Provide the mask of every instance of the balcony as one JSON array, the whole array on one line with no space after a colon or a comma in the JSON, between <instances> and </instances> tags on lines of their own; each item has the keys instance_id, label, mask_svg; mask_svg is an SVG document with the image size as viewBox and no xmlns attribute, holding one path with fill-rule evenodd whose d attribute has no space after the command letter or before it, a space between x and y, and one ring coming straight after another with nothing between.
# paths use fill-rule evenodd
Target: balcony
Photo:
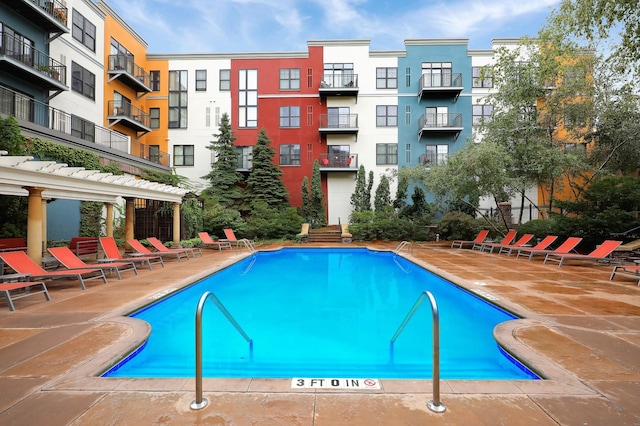
<instances>
[{"instance_id":1,"label":"balcony","mask_svg":"<svg viewBox=\"0 0 640 426\"><path fill-rule=\"evenodd\" d=\"M34 24L51 34L51 37L46 41L50 41L69 31L67 27L68 17L68 10L61 0L2 0L3 3Z\"/></svg>"},{"instance_id":2,"label":"balcony","mask_svg":"<svg viewBox=\"0 0 640 426\"><path fill-rule=\"evenodd\" d=\"M358 134L359 129L358 126L358 114L321 114L320 117L319 130L320 134Z\"/></svg>"},{"instance_id":3,"label":"balcony","mask_svg":"<svg viewBox=\"0 0 640 426\"><path fill-rule=\"evenodd\" d=\"M419 117L419 139L428 135L438 136L449 135L453 135L455 141L463 129L464 129L462 125L462 113L426 113Z\"/></svg>"},{"instance_id":4,"label":"balcony","mask_svg":"<svg viewBox=\"0 0 640 426\"><path fill-rule=\"evenodd\" d=\"M329 171L334 172L357 172L359 167L358 162L358 154L352 154L343 153L337 154L326 154L320 154L319 160L320 171L327 172Z\"/></svg>"},{"instance_id":5,"label":"balcony","mask_svg":"<svg viewBox=\"0 0 640 426\"><path fill-rule=\"evenodd\" d=\"M462 78L462 74L458 73L449 74L433 73L424 73L419 80L419 88L418 97L420 102L424 98L433 98L452 97L456 100L463 89Z\"/></svg>"},{"instance_id":6,"label":"balcony","mask_svg":"<svg viewBox=\"0 0 640 426\"><path fill-rule=\"evenodd\" d=\"M127 127L136 131L138 138L143 135L151 131L149 114L134 106L130 102L112 100L108 102L108 112L109 128L117 124Z\"/></svg>"},{"instance_id":7,"label":"balcony","mask_svg":"<svg viewBox=\"0 0 640 426\"><path fill-rule=\"evenodd\" d=\"M152 91L150 79L150 74L145 72L143 68L135 64L132 56L118 54L120 55L109 55L109 65L107 73L109 76L109 82L117 79L133 89L138 93L142 93L143 95Z\"/></svg>"},{"instance_id":8,"label":"balcony","mask_svg":"<svg viewBox=\"0 0 640 426\"><path fill-rule=\"evenodd\" d=\"M96 125L92 122L82 118L54 108L44 103L36 101L22 94L0 86L0 114L7 116L12 116L17 119L25 135L61 142L67 145L95 152L102 157L112 159L121 163L135 163L130 156L137 158L148 160L149 164L140 163L140 167L151 167L153 163L164 166L162 170L166 171L169 166L169 154L161 152L157 155L157 159L147 154L149 147L144 148L137 148L137 142L131 142L131 154L129 154L130 142L129 137L121 133Z\"/></svg>"},{"instance_id":9,"label":"balcony","mask_svg":"<svg viewBox=\"0 0 640 426\"><path fill-rule=\"evenodd\" d=\"M30 84L41 88L55 91L55 93L49 97L49 99L63 91L67 91L66 80L66 66L28 44L3 31L0 35L1 39L0 48L0 69L20 80L26 81Z\"/></svg>"},{"instance_id":10,"label":"balcony","mask_svg":"<svg viewBox=\"0 0 640 426\"><path fill-rule=\"evenodd\" d=\"M321 74L321 80L319 88L319 93L321 97L334 96L358 96L359 89L358 84L358 74Z\"/></svg>"}]
</instances>

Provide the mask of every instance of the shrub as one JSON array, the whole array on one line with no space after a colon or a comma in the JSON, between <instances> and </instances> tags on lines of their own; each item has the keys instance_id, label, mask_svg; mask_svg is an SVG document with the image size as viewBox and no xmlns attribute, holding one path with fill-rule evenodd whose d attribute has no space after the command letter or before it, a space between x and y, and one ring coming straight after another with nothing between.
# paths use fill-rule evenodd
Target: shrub
<instances>
[{"instance_id":1,"label":"shrub","mask_svg":"<svg viewBox=\"0 0 640 426\"><path fill-rule=\"evenodd\" d=\"M482 222L465 213L454 211L445 214L438 223L438 233L440 234L440 238L446 240L472 240L483 227Z\"/></svg>"}]
</instances>

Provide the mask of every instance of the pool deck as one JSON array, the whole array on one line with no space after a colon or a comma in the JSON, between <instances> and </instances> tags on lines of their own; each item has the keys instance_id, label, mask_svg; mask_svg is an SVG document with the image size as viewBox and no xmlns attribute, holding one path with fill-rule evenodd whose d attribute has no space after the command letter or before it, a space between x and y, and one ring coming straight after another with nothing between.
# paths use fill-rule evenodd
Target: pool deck
<instances>
[{"instance_id":1,"label":"pool deck","mask_svg":"<svg viewBox=\"0 0 640 426\"><path fill-rule=\"evenodd\" d=\"M200 425L303 425L324 426L351 425L640 425L640 288L637 280L621 277L609 282L612 266L573 262L562 266L501 255L449 248L445 243L412 244L412 254L403 250L404 256L524 317L498 326L494 335L505 348L547 379L538 381L488 381L442 380L440 393L447 411L438 415L425 406L433 398L431 381L381 379L381 390L357 391L316 389L292 390L290 379L205 379L203 387L209 406L194 412L188 407L195 397L195 379L128 379L95 377L143 341L149 330L143 322L122 316L130 311L246 256L247 252L206 250L203 257L180 262L168 261L165 268L141 269L138 276L124 272L122 281L110 276L107 284L90 280L84 292L76 282L59 280L48 284L52 300L46 303L41 295L16 300L16 311L10 312L3 297L0 303L0 425ZM393 250L398 242L365 244L374 249ZM274 250L282 244L257 247ZM340 247L357 247L355 243Z\"/></svg>"}]
</instances>

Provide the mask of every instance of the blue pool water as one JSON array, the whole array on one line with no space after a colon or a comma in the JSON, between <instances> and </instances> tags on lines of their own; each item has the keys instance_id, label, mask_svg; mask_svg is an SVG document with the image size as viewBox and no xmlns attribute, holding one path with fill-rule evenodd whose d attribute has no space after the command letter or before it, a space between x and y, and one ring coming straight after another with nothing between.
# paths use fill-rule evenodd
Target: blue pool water
<instances>
[{"instance_id":1,"label":"blue pool water","mask_svg":"<svg viewBox=\"0 0 640 426\"><path fill-rule=\"evenodd\" d=\"M428 301L422 305L392 347L390 340L420 294L427 290L435 296L440 314L440 344L441 378L449 379L536 379L535 375L502 352L491 334L496 325L515 317L401 257L388 252L378 252L365 249L286 249L270 252L260 252L131 315L151 324L152 331L147 344L103 375L109 377L193 377L195 369L195 313L199 299L207 291L213 292L253 341L253 349L212 303L205 303L203 313L203 377L262 377L266 378L319 377L431 378L432 373L432 315Z\"/></svg>"}]
</instances>

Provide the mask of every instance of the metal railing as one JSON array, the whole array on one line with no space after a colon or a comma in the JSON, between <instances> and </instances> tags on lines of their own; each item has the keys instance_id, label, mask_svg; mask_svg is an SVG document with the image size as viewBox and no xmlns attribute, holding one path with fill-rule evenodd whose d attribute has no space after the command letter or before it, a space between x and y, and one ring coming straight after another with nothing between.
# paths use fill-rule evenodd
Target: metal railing
<instances>
[{"instance_id":1,"label":"metal railing","mask_svg":"<svg viewBox=\"0 0 640 426\"><path fill-rule=\"evenodd\" d=\"M409 247L408 248L409 254L412 255L413 255L413 245L411 242L407 241L402 241L396 248L394 251L395 254L399 254L403 248Z\"/></svg>"},{"instance_id":2,"label":"metal railing","mask_svg":"<svg viewBox=\"0 0 640 426\"><path fill-rule=\"evenodd\" d=\"M358 74L348 73L337 73L335 74L325 74L321 75L320 89L337 89L358 88Z\"/></svg>"},{"instance_id":3,"label":"metal railing","mask_svg":"<svg viewBox=\"0 0 640 426\"><path fill-rule=\"evenodd\" d=\"M63 84L66 84L66 73L67 67L63 64L55 60L47 54L36 49L30 43L26 43L21 39L4 31L0 33L1 40L0 45L0 54L19 62L39 73L47 76Z\"/></svg>"},{"instance_id":4,"label":"metal railing","mask_svg":"<svg viewBox=\"0 0 640 426\"><path fill-rule=\"evenodd\" d=\"M109 71L122 71L128 73L132 77L138 80L146 87L150 89L151 84L150 75L141 67L134 62L134 57L129 55L119 54L114 55L109 55Z\"/></svg>"},{"instance_id":5,"label":"metal railing","mask_svg":"<svg viewBox=\"0 0 640 426\"><path fill-rule=\"evenodd\" d=\"M68 17L68 10L62 1L58 0L49 0L45 1L39 0L28 0L35 5L48 14L54 17L57 21L66 26Z\"/></svg>"},{"instance_id":6,"label":"metal railing","mask_svg":"<svg viewBox=\"0 0 640 426\"><path fill-rule=\"evenodd\" d=\"M419 86L421 90L435 89L450 88L450 89L462 87L462 73L423 73L419 81Z\"/></svg>"},{"instance_id":7,"label":"metal railing","mask_svg":"<svg viewBox=\"0 0 640 426\"><path fill-rule=\"evenodd\" d=\"M343 129L358 128L358 114L321 114L319 117L319 128L334 129Z\"/></svg>"},{"instance_id":8,"label":"metal railing","mask_svg":"<svg viewBox=\"0 0 640 426\"><path fill-rule=\"evenodd\" d=\"M109 116L114 117L122 117L127 118L141 124L145 127L150 128L150 119L149 114L131 104L130 102L112 100L108 102L108 108Z\"/></svg>"},{"instance_id":9,"label":"metal railing","mask_svg":"<svg viewBox=\"0 0 640 426\"><path fill-rule=\"evenodd\" d=\"M453 127L454 128L458 128L462 127L462 113L426 113L419 117L419 124L420 128L440 128L444 129Z\"/></svg>"},{"instance_id":10,"label":"metal railing","mask_svg":"<svg viewBox=\"0 0 640 426\"><path fill-rule=\"evenodd\" d=\"M319 155L319 162L320 168L334 168L353 169L357 170L359 166L358 165L358 155L356 154L343 153L333 154L328 153L324 153Z\"/></svg>"},{"instance_id":11,"label":"metal railing","mask_svg":"<svg viewBox=\"0 0 640 426\"><path fill-rule=\"evenodd\" d=\"M202 380L202 366L203 362L202 349L202 316L205 303L210 298L223 315L228 319L231 324L249 344L250 354L250 358L253 359L253 341L247 334L215 295L214 293L207 291L201 297L197 306L195 320L195 369L196 391L196 399L190 403L190 407L193 411L205 408L208 404L208 400L203 397Z\"/></svg>"},{"instance_id":12,"label":"metal railing","mask_svg":"<svg viewBox=\"0 0 640 426\"><path fill-rule=\"evenodd\" d=\"M440 400L440 366L439 353L440 349L439 336L439 315L436 301L432 293L428 291L424 291L418 298L391 339L391 352L393 355L393 346L395 342L415 313L423 303L425 298L428 298L430 302L433 320L433 375L432 379L433 387L433 399L427 402L427 408L437 413L441 413L445 411L446 407Z\"/></svg>"}]
</instances>

